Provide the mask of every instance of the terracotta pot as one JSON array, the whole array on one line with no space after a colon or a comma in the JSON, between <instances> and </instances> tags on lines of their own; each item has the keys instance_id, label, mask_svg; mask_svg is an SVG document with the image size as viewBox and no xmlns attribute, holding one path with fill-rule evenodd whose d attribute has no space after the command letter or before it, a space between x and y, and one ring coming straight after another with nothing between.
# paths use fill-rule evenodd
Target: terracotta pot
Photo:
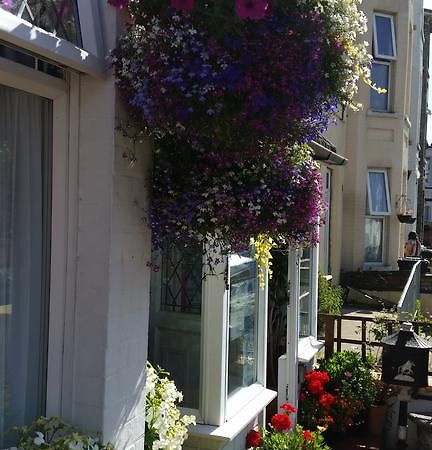
<instances>
[{"instance_id":1,"label":"terracotta pot","mask_svg":"<svg viewBox=\"0 0 432 450\"><path fill-rule=\"evenodd\" d=\"M368 414L368 420L367 424L368 426L368 430L371 434L378 435L383 433L384 426L386 413L387 409L387 405L374 405L370 406Z\"/></svg>"}]
</instances>

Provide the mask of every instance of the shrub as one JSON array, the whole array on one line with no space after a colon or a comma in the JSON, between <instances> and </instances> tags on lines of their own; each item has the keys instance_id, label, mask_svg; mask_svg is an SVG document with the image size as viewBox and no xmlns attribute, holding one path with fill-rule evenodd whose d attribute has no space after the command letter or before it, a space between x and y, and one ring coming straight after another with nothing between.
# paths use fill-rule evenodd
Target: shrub
<instances>
[{"instance_id":1,"label":"shrub","mask_svg":"<svg viewBox=\"0 0 432 450\"><path fill-rule=\"evenodd\" d=\"M104 444L96 437L82 434L79 429L62 421L57 417L51 417L49 418L41 417L28 426L13 428L19 437L17 448L21 450L113 450L112 444Z\"/></svg>"},{"instance_id":2,"label":"shrub","mask_svg":"<svg viewBox=\"0 0 432 450\"><path fill-rule=\"evenodd\" d=\"M320 272L318 278L318 309L319 313L329 314L333 314L337 315L341 313L341 309L343 304L343 296L344 292L342 287L338 286L334 286L331 282L326 279L323 273Z\"/></svg>"}]
</instances>

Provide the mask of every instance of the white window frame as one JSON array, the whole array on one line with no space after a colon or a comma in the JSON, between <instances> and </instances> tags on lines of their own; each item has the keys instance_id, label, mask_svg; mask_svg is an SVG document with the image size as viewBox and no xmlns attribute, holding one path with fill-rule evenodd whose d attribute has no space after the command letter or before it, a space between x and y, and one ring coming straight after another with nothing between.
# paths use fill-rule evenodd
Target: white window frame
<instances>
[{"instance_id":1,"label":"white window frame","mask_svg":"<svg viewBox=\"0 0 432 450\"><path fill-rule=\"evenodd\" d=\"M374 12L373 19L373 34L374 50L374 54L375 58L385 59L386 60L396 60L397 58L396 38L395 31L395 20L394 22L395 17L393 15L382 13ZM387 55L379 53L376 18L378 17L382 17L390 19L392 39L392 43L393 47L394 55Z\"/></svg>"},{"instance_id":2,"label":"white window frame","mask_svg":"<svg viewBox=\"0 0 432 450\"><path fill-rule=\"evenodd\" d=\"M218 276L210 275L203 278L202 289L201 322L201 343L200 384L199 388L200 396L198 409L181 408L183 413L194 414L197 418L197 425L191 428L189 435L197 437L211 435L216 438L232 440L242 427L239 423L246 418L253 420L277 394L273 391L266 389L266 370L267 312L267 272L265 276L266 284L264 288L259 288L259 295L257 317L259 318L257 324L258 339L257 352L257 381L251 385L238 390L229 397L228 393L229 304L230 298L229 282L230 278L230 267L228 263L232 257L228 256L213 269ZM158 284L159 275L155 274L154 282Z\"/></svg>"},{"instance_id":3,"label":"white window frame","mask_svg":"<svg viewBox=\"0 0 432 450\"><path fill-rule=\"evenodd\" d=\"M53 142L52 165L52 207L51 240L50 290L49 307L48 354L46 412L46 416L59 415L67 416L68 412L64 386L68 386L66 378L73 376L71 353L68 353L73 343L74 314L73 309L75 292L77 224L78 138L78 118L79 80L77 74L70 74L69 82L53 77L4 58L0 58L0 84L36 95L45 97L53 101Z\"/></svg>"},{"instance_id":4,"label":"white window frame","mask_svg":"<svg viewBox=\"0 0 432 450\"><path fill-rule=\"evenodd\" d=\"M103 60L103 53L97 55L87 50L81 49L70 42L44 30L39 28L7 11L0 9L0 40L29 51L50 60L57 62L62 65L93 76L100 79L103 79L108 68L108 61ZM87 7L82 0L79 0L78 6L80 16L85 18L81 32L84 46L88 45L93 51L102 51L101 33L95 30L89 31L91 28L88 24L93 23L94 27L98 27L100 22L100 17L96 17L96 5L90 5L97 2L87 2Z\"/></svg>"},{"instance_id":5,"label":"white window frame","mask_svg":"<svg viewBox=\"0 0 432 450\"><path fill-rule=\"evenodd\" d=\"M392 81L392 66L390 62L382 61L373 59L372 64L384 65L388 67L388 85L387 87L381 86L377 86L378 88L382 88L386 89L387 102L385 110L381 110L372 108L371 100L369 97L370 109L371 111L381 113L386 113L390 112L390 98L392 90L391 79ZM377 94L380 95L384 95L382 94ZM372 72L372 67L371 70Z\"/></svg>"},{"instance_id":6,"label":"white window frame","mask_svg":"<svg viewBox=\"0 0 432 450\"><path fill-rule=\"evenodd\" d=\"M390 192L388 178L388 173L387 169L367 169L367 183L368 205L368 211L367 215L372 216L391 216L391 207ZM380 173L384 174L385 186L386 193L387 211L372 211L372 204L370 180L369 173Z\"/></svg>"},{"instance_id":7,"label":"white window frame","mask_svg":"<svg viewBox=\"0 0 432 450\"><path fill-rule=\"evenodd\" d=\"M204 279L203 286L202 327L202 342L201 359L202 363L201 392L201 409L200 414L204 424L219 426L234 419L248 405L268 391L265 387L266 383L266 351L267 329L267 274L265 274L265 288L259 288L258 320L257 379L255 383L236 392L229 398L227 394L228 380L228 341L229 305L230 295L229 286L225 286L225 278L230 281L230 265L226 266L226 260L216 269L216 273L225 273L225 276L209 276ZM223 300L215 298L215 293L223 293Z\"/></svg>"}]
</instances>

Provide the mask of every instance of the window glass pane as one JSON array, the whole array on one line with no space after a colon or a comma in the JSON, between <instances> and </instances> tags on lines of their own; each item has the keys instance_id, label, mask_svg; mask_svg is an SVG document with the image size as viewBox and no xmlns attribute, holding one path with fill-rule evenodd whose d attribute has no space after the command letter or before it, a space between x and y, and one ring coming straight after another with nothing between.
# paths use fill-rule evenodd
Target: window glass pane
<instances>
[{"instance_id":1,"label":"window glass pane","mask_svg":"<svg viewBox=\"0 0 432 450\"><path fill-rule=\"evenodd\" d=\"M181 406L199 409L200 376L201 332L202 280L202 249L188 249L177 247L171 247L165 249L161 258L155 263L152 278L149 344L149 359L153 364L157 364L169 371L177 386L183 393L184 399Z\"/></svg>"},{"instance_id":2,"label":"window glass pane","mask_svg":"<svg viewBox=\"0 0 432 450\"><path fill-rule=\"evenodd\" d=\"M389 109L388 105L389 87L389 65L385 64L372 63L371 68L371 79L374 84L379 88L385 89L388 91L384 93L380 93L375 90L371 88L370 91L370 106L371 110L379 112L385 112Z\"/></svg>"},{"instance_id":3,"label":"window glass pane","mask_svg":"<svg viewBox=\"0 0 432 450\"><path fill-rule=\"evenodd\" d=\"M228 361L228 395L241 388L249 386L257 380L257 354L258 334L257 319L259 292L256 263L253 258L234 255L230 258L230 288L229 311L229 338Z\"/></svg>"},{"instance_id":4,"label":"window glass pane","mask_svg":"<svg viewBox=\"0 0 432 450\"><path fill-rule=\"evenodd\" d=\"M370 213L389 213L387 194L386 181L386 177L384 172L368 172L369 180L369 190L371 210Z\"/></svg>"},{"instance_id":5,"label":"window glass pane","mask_svg":"<svg viewBox=\"0 0 432 450\"><path fill-rule=\"evenodd\" d=\"M392 18L378 15L375 15L375 27L376 39L378 48L376 50L375 55L395 57L395 52L393 46L393 22Z\"/></svg>"},{"instance_id":6,"label":"window glass pane","mask_svg":"<svg viewBox=\"0 0 432 450\"><path fill-rule=\"evenodd\" d=\"M76 0L0 0L0 7L29 22L41 28L82 47L82 43L79 22Z\"/></svg>"},{"instance_id":7,"label":"window glass pane","mask_svg":"<svg viewBox=\"0 0 432 450\"><path fill-rule=\"evenodd\" d=\"M310 290L311 288L311 251L308 247L302 250L302 256L300 262L300 313L299 336L310 336L310 324L309 320L310 316L311 300Z\"/></svg>"},{"instance_id":8,"label":"window glass pane","mask_svg":"<svg viewBox=\"0 0 432 450\"><path fill-rule=\"evenodd\" d=\"M366 218L365 227L365 262L371 262L378 263L383 262L383 219L371 218Z\"/></svg>"},{"instance_id":9,"label":"window glass pane","mask_svg":"<svg viewBox=\"0 0 432 450\"><path fill-rule=\"evenodd\" d=\"M29 423L45 413L48 327L51 195L52 105L51 101L0 85L0 448L12 447L14 435L6 432L13 426L21 426Z\"/></svg>"}]
</instances>

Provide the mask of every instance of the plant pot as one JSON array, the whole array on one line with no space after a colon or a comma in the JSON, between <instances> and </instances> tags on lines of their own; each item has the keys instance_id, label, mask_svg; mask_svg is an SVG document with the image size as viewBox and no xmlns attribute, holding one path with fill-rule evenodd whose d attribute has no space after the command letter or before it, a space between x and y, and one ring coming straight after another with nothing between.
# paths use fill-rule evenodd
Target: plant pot
<instances>
[{"instance_id":1,"label":"plant pot","mask_svg":"<svg viewBox=\"0 0 432 450\"><path fill-rule=\"evenodd\" d=\"M416 218L411 215L407 214L398 214L397 216L399 221L402 223L413 224L416 220Z\"/></svg>"},{"instance_id":2,"label":"plant pot","mask_svg":"<svg viewBox=\"0 0 432 450\"><path fill-rule=\"evenodd\" d=\"M368 420L367 424L369 433L376 435L379 435L383 433L384 426L386 413L387 409L387 405L386 404L382 405L371 405L369 409L368 416Z\"/></svg>"}]
</instances>

